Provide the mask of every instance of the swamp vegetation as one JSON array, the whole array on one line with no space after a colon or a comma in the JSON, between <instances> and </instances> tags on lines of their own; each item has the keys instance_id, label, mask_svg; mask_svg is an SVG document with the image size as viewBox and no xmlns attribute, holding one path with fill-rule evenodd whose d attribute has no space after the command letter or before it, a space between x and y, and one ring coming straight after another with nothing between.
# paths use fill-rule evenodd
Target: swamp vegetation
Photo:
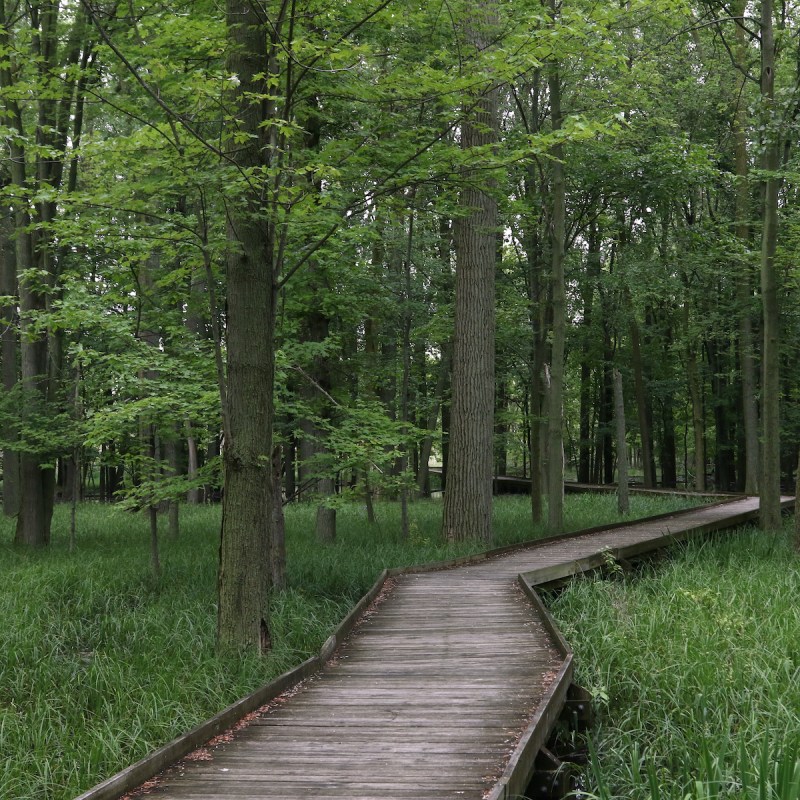
<instances>
[{"instance_id":1,"label":"swamp vegetation","mask_svg":"<svg viewBox=\"0 0 800 800\"><path fill-rule=\"evenodd\" d=\"M381 503L376 508L378 524L368 523L365 506L353 503L340 509L340 537L322 548L314 535L315 507L302 504L287 508L288 588L271 602L275 646L269 655L228 658L215 651L214 601L220 508L204 506L184 508L184 533L177 541L163 537L163 574L157 580L149 569L149 535L147 517L96 503L79 506L77 548L70 553L68 508L57 506L52 546L44 551L22 551L3 544L0 557L0 717L0 797L67 800L314 653L382 568L450 558L481 549L477 542L443 544L440 533L441 503L424 501L409 505L411 536L401 539L400 504ZM644 574L619 581L579 580L554 602L555 613L578 654L579 680L591 689L602 714L591 739L598 756L585 788L602 796L648 796L652 772L664 797L682 797L699 779L712 795L716 785L728 792L746 775L756 782L798 746L787 732L798 729L797 667L800 617L792 602L800 581L788 534L767 535L750 531L684 550ZM493 523L498 546L544 535L530 526L528 498L496 498ZM572 530L614 520L616 499L611 494L568 496L565 523ZM632 497L632 517L685 507L687 500Z\"/></svg>"}]
</instances>

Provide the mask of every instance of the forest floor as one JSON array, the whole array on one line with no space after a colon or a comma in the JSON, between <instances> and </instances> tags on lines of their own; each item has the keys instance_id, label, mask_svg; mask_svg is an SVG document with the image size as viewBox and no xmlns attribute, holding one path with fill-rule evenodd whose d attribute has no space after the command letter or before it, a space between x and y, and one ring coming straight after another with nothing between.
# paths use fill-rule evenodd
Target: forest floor
<instances>
[{"instance_id":1,"label":"forest floor","mask_svg":"<svg viewBox=\"0 0 800 800\"><path fill-rule=\"evenodd\" d=\"M220 512L216 507L183 507L179 540L161 536L163 574L157 579L150 573L147 517L92 503L79 507L76 551L68 552L68 508L57 508L51 549L30 554L11 548L12 522L0 518L0 771L0 797L36 800L68 800L318 651L332 629L373 582L381 569L443 559L483 549L474 544L444 545L439 538L440 503L419 501L410 507L411 537L401 542L398 506L386 502L377 506L378 524L369 525L363 505L349 505L339 511L339 538L333 545L318 545L313 536L314 508L301 506L287 508L288 590L272 600L274 652L267 658L221 659L214 651L216 565ZM673 606L697 619L691 624L738 632L750 617L742 602L732 599L730 622L721 615L731 599L713 570L749 557L765 575L794 575L794 598L798 596L797 560L790 563L783 540L748 535L711 548L688 549L687 568L700 560L710 566L659 601L659 588L639 589L674 569L683 556L642 578L607 584L581 580L556 601L557 611L586 671L580 680L591 688L604 713L594 741L606 770L607 753L621 747L611 737L611 715L619 707L627 714L633 695L641 707L658 705L621 685L628 650L635 675L644 670L684 674L680 686L694 682L693 647L681 657L682 631L667 621L649 635L658 637L656 651L672 646L661 639L674 632L681 644L653 669L636 660L635 632L623 625L619 634L610 609L634 608L626 593L639 590L666 614ZM785 627L776 619L770 647L785 654L773 675L758 656L746 677L750 688L756 679L798 681L798 616L775 604ZM508 497L495 500L495 546L536 538L545 532L531 529L527 497ZM579 495L567 497L567 526L573 530L616 520L614 495ZM641 760L640 775L664 778L673 761L684 771L691 761L669 749L668 767L656 747L639 746L638 755L624 756L622 765ZM687 498L633 497L631 516L646 516L687 506ZM771 595L756 595L756 581L741 580L749 609L770 607ZM786 717L754 701L746 708L755 721L774 718L786 733ZM607 777L586 777L597 787L616 787L617 773L626 769L611 759ZM769 753L788 752L779 739L777 733L758 740ZM640 719L640 731L619 734L634 744L652 723ZM706 703L695 704L707 718L711 695ZM687 739L688 753L698 759L698 749ZM627 615L638 623L647 617L638 611ZM610 658L608 638L620 639ZM764 577L763 592L779 588ZM798 713L797 697L788 705ZM632 682L642 692L640 676Z\"/></svg>"}]
</instances>

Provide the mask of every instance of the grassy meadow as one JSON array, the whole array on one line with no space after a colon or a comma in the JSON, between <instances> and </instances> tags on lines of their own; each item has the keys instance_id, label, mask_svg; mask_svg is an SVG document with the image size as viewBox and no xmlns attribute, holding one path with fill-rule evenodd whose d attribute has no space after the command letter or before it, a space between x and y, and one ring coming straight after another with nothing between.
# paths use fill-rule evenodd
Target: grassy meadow
<instances>
[{"instance_id":1,"label":"grassy meadow","mask_svg":"<svg viewBox=\"0 0 800 800\"><path fill-rule=\"evenodd\" d=\"M355 504L339 511L339 538L333 545L319 546L313 535L314 508L301 506L287 508L288 590L272 601L274 652L267 658L221 658L214 651L216 565L220 512L216 507L182 507L182 532L177 542L162 536L162 578L150 575L148 519L113 507L86 504L79 508L77 549L71 554L68 547L68 508L56 509L52 546L46 552L22 552L11 547L12 521L0 517L0 797L23 800L68 800L314 653L383 567L407 565L452 557L481 549L475 545L448 546L439 541L440 503L421 501L410 506L412 536L406 543L399 538L399 509L390 503L377 505L379 524L369 525L364 507ZM628 584L581 582L558 600L558 612L573 639L597 632L602 644L614 620L601 614L603 592L635 592L646 580ZM674 600L697 617L696 626L721 627L708 609L723 609L727 596L710 566ZM544 535L530 527L528 497L495 500L495 546ZM609 713L621 689L609 670L621 667L627 655L613 648L613 659L604 651L580 650L580 661L598 673L583 677ZM774 545L768 552L748 545L738 557L730 544L698 551L706 562L721 568L741 557L765 566L767 574L787 573L788 553ZM567 497L566 524L574 530L616 519L613 495ZM781 629L777 615L775 636L794 632L793 650L783 649L784 676L797 682L797 615ZM633 497L632 517L659 513L683 506L686 501ZM611 740L606 721L595 739L605 767ZM773 719L774 708L761 708L754 697L746 711L754 720ZM737 632L749 613L737 604L729 629ZM685 660L675 651L657 669L671 672ZM686 663L682 683L697 681L696 668ZM701 757L694 743L690 742L682 763ZM645 770L657 751L639 750ZM614 597L609 606L630 608L633 601ZM767 671L761 657L755 659L755 673ZM572 623L568 613L589 602ZM651 588L651 602L659 606L658 588ZM657 776L664 774L664 764L654 761ZM711 694L697 708L711 708ZM665 623L659 637L674 627ZM628 628L624 639L636 638ZM633 660L634 675L642 668Z\"/></svg>"}]
</instances>

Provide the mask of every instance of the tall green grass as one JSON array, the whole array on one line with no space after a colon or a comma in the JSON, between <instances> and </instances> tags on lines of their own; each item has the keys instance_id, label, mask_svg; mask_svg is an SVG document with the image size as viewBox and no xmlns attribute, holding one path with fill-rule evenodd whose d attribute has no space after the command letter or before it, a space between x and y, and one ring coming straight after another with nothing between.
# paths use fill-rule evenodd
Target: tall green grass
<instances>
[{"instance_id":1,"label":"tall green grass","mask_svg":"<svg viewBox=\"0 0 800 800\"><path fill-rule=\"evenodd\" d=\"M578 673L576 680L593 692L600 720L590 737L590 766L584 779L586 793L602 799L623 798L658 800L715 800L734 797L743 800L799 800L800 788L800 559L791 549L791 531L775 536L749 529L685 547L677 557L640 576L610 581L591 579L574 581L550 606L575 650Z\"/></svg>"},{"instance_id":2,"label":"tall green grass","mask_svg":"<svg viewBox=\"0 0 800 800\"><path fill-rule=\"evenodd\" d=\"M86 504L79 509L77 550L68 552L68 508L56 508L52 546L43 552L24 552L11 547L12 521L0 517L0 799L68 800L316 652L335 626L384 568L447 558L482 549L478 544L446 545L439 539L440 503L419 501L410 507L411 537L401 542L399 511L393 504L378 505L379 524L369 525L364 508L355 504L339 511L339 538L335 544L320 547L313 535L314 508L298 505L287 510L289 590L272 600L274 652L267 658L222 658L214 652L217 551L220 519L218 507L182 507L182 535L176 543L162 536L162 577L151 577L147 519L112 507ZM528 498L498 498L494 507L496 546L537 537L544 531L530 528ZM566 523L575 530L615 519L614 496L569 496ZM679 507L687 501L634 497L632 514L640 516Z\"/></svg>"}]
</instances>

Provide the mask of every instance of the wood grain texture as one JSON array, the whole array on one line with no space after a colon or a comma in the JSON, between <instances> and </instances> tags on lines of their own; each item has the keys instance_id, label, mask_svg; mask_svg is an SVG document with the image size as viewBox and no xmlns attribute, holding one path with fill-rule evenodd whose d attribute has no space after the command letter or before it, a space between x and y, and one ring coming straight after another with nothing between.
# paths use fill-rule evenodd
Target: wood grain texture
<instances>
[{"instance_id":1,"label":"wood grain texture","mask_svg":"<svg viewBox=\"0 0 800 800\"><path fill-rule=\"evenodd\" d=\"M394 575L392 591L382 593L381 604L357 621L348 618L349 638L339 645L328 664L275 703L261 710L249 725L166 770L147 795L168 800L256 800L313 797L318 800L353 799L461 798L502 800L524 791L537 753L558 717L572 676L571 652L532 587L604 564L609 555L637 555L705 531L738 524L759 513L755 497L533 544L448 570ZM84 794L80 800L119 797L115 794ZM384 577L369 594L376 598Z\"/></svg>"}]
</instances>

